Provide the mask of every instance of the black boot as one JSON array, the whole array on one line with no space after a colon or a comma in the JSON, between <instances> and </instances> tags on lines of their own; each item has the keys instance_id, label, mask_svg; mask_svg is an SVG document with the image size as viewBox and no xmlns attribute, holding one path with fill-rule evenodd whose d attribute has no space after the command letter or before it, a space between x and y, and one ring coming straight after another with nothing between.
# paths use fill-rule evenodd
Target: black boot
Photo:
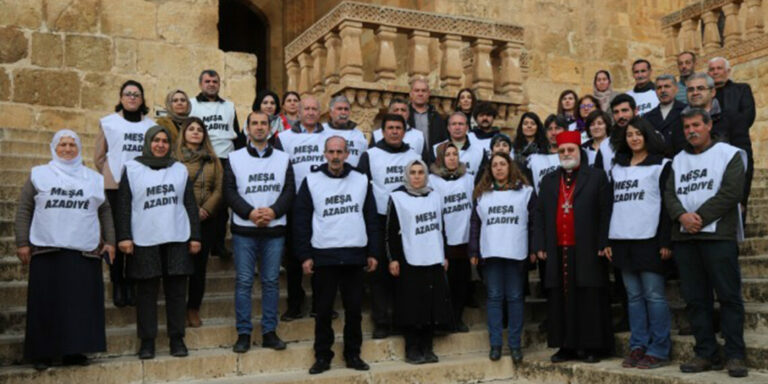
<instances>
[{"instance_id":1,"label":"black boot","mask_svg":"<svg viewBox=\"0 0 768 384\"><path fill-rule=\"evenodd\" d=\"M143 360L148 359L153 359L155 356L155 339L142 339L140 348L138 354L139 358Z\"/></svg>"},{"instance_id":2,"label":"black boot","mask_svg":"<svg viewBox=\"0 0 768 384\"><path fill-rule=\"evenodd\" d=\"M188 350L184 342L183 338L177 337L179 338L171 338L169 343L170 351L171 356L178 357L184 357L188 356Z\"/></svg>"},{"instance_id":3,"label":"black boot","mask_svg":"<svg viewBox=\"0 0 768 384\"><path fill-rule=\"evenodd\" d=\"M249 334L239 334L236 342L233 347L233 352L238 353L243 353L247 352L250 348L251 344L251 339Z\"/></svg>"},{"instance_id":4,"label":"black boot","mask_svg":"<svg viewBox=\"0 0 768 384\"><path fill-rule=\"evenodd\" d=\"M270 348L276 350L282 350L286 349L286 344L278 337L274 331L262 334L262 347L266 348Z\"/></svg>"}]
</instances>

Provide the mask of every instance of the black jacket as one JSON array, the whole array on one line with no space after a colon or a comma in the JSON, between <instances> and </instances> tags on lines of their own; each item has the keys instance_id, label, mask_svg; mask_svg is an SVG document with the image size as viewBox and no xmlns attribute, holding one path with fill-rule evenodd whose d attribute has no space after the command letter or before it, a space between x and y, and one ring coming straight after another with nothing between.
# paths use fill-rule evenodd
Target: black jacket
<instances>
[{"instance_id":1,"label":"black jacket","mask_svg":"<svg viewBox=\"0 0 768 384\"><path fill-rule=\"evenodd\" d=\"M686 108L686 104L675 100L665 120L662 116L661 109L661 104L643 116L664 138L667 147L671 150L673 155L682 150L687 142L683 133L681 113Z\"/></svg>"},{"instance_id":2,"label":"black jacket","mask_svg":"<svg viewBox=\"0 0 768 384\"><path fill-rule=\"evenodd\" d=\"M318 249L310 245L313 232L312 223L314 208L311 192L305 179L302 183L294 204L292 223L292 233L294 240L295 253L302 262L308 259L314 259L314 266L355 265L366 265L366 257L371 256L380 259L382 255L382 231L370 185L369 183L365 200L363 204L363 215L365 222L368 241L367 247ZM360 172L346 162L344 166L344 170L340 176L331 175L326 162L312 172L322 172L330 178L346 178L350 172Z\"/></svg>"},{"instance_id":3,"label":"black jacket","mask_svg":"<svg viewBox=\"0 0 768 384\"><path fill-rule=\"evenodd\" d=\"M733 120L729 139L729 143L746 151L751 152L751 140L749 135L749 131L755 120L756 114L756 109L753 94L750 85L746 83L738 83L728 80L724 86L716 90L716 97L719 102L721 109L729 113L733 116Z\"/></svg>"},{"instance_id":4,"label":"black jacket","mask_svg":"<svg viewBox=\"0 0 768 384\"><path fill-rule=\"evenodd\" d=\"M429 125L427 139L425 142L425 148L428 155L422 155L428 157L429 161L428 164L434 161L434 157L432 154L432 149L434 145L439 143L448 139L448 132L446 128L446 123L442 116L438 113L432 105L428 104L428 108L427 112ZM415 118L416 111L409 103L409 116L408 125L416 129Z\"/></svg>"},{"instance_id":5,"label":"black jacket","mask_svg":"<svg viewBox=\"0 0 768 384\"><path fill-rule=\"evenodd\" d=\"M225 201L232 211L242 219L247 220L251 211L258 207L254 207L239 195L237 185L236 178L228 161L224 166L224 179L223 192ZM269 207L274 211L276 219L286 214L290 209L295 193L295 185L292 167L289 163L286 173L283 189L275 203ZM282 225L273 227L248 227L236 225L232 220L230 229L233 234L248 236L264 235L273 237L284 236L286 232L286 226ZM249 154L254 157L259 157L258 152L250 146L246 147ZM268 146L263 157L270 157L275 149L271 146Z\"/></svg>"},{"instance_id":6,"label":"black jacket","mask_svg":"<svg viewBox=\"0 0 768 384\"><path fill-rule=\"evenodd\" d=\"M577 172L574 196L575 233L576 245L575 283L579 287L602 287L608 284L608 262L606 258L598 256L598 252L608 245L608 236L612 204L612 193L605 171L582 164ZM541 182L534 219L534 251L545 251L547 255L545 287L550 288L562 286L562 263L558 254L556 221L557 217L557 205L561 176L564 171L561 168L544 176Z\"/></svg>"}]
</instances>

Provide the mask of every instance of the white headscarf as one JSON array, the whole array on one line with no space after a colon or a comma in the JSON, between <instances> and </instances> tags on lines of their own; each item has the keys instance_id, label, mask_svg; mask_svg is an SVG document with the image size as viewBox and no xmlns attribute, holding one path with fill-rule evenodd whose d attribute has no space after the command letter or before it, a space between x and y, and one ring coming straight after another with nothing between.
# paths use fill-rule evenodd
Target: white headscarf
<instances>
[{"instance_id":1,"label":"white headscarf","mask_svg":"<svg viewBox=\"0 0 768 384\"><path fill-rule=\"evenodd\" d=\"M84 168L82 157L82 145L79 136L74 131L67 129L62 129L55 133L50 144L52 159L48 164L56 171L75 177L83 175ZM56 148L63 137L68 137L73 138L78 149L78 153L76 157L70 160L66 160L59 157L56 152Z\"/></svg>"},{"instance_id":2,"label":"white headscarf","mask_svg":"<svg viewBox=\"0 0 768 384\"><path fill-rule=\"evenodd\" d=\"M405 187L408 192L414 195L422 196L427 194L433 190L429 186L428 168L425 162L420 159L414 159L407 163L404 169L404 177L403 181ZM418 189L413 187L410 181L409 176L409 170L415 165L420 165L423 167L425 174L425 185Z\"/></svg>"}]
</instances>

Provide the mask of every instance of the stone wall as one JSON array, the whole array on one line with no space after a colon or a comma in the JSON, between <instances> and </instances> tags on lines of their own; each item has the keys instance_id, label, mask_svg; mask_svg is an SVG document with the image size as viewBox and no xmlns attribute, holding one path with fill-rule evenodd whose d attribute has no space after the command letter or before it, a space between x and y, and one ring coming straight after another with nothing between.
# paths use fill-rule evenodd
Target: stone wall
<instances>
[{"instance_id":1,"label":"stone wall","mask_svg":"<svg viewBox=\"0 0 768 384\"><path fill-rule=\"evenodd\" d=\"M752 89L757 109L756 120L750 131L753 146L755 165L758 168L768 168L768 156L764 155L768 152L768 107L768 65L768 55L764 57L733 66L731 78L735 81L749 83Z\"/></svg>"},{"instance_id":2,"label":"stone wall","mask_svg":"<svg viewBox=\"0 0 768 384\"><path fill-rule=\"evenodd\" d=\"M133 0L0 0L0 128L44 129L51 130L69 127L81 132L97 132L99 118L111 112L119 97L119 86L127 79L139 80L144 86L146 102L153 113L164 106L165 95L174 88L182 88L192 97L198 93L197 77L200 71L207 68L217 69L222 75L222 96L234 101L241 116L249 110L255 93L255 71L258 59L253 55L218 51L218 2L214 0L177 0L155 1Z\"/></svg>"}]
</instances>

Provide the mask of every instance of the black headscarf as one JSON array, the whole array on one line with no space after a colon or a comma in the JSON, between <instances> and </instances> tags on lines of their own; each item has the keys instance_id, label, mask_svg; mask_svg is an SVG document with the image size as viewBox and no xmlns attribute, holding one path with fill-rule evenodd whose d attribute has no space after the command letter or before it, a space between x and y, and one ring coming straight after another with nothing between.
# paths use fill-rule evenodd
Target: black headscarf
<instances>
[{"instance_id":1,"label":"black headscarf","mask_svg":"<svg viewBox=\"0 0 768 384\"><path fill-rule=\"evenodd\" d=\"M144 142L142 154L135 159L138 162L153 169L158 169L167 168L175 162L171 155L171 149L172 145L171 140L171 136L166 128L158 125L155 125L147 130L144 136ZM152 154L151 147L151 143L154 137L161 132L165 133L168 138L169 149L165 156L161 157L157 157Z\"/></svg>"}]
</instances>

